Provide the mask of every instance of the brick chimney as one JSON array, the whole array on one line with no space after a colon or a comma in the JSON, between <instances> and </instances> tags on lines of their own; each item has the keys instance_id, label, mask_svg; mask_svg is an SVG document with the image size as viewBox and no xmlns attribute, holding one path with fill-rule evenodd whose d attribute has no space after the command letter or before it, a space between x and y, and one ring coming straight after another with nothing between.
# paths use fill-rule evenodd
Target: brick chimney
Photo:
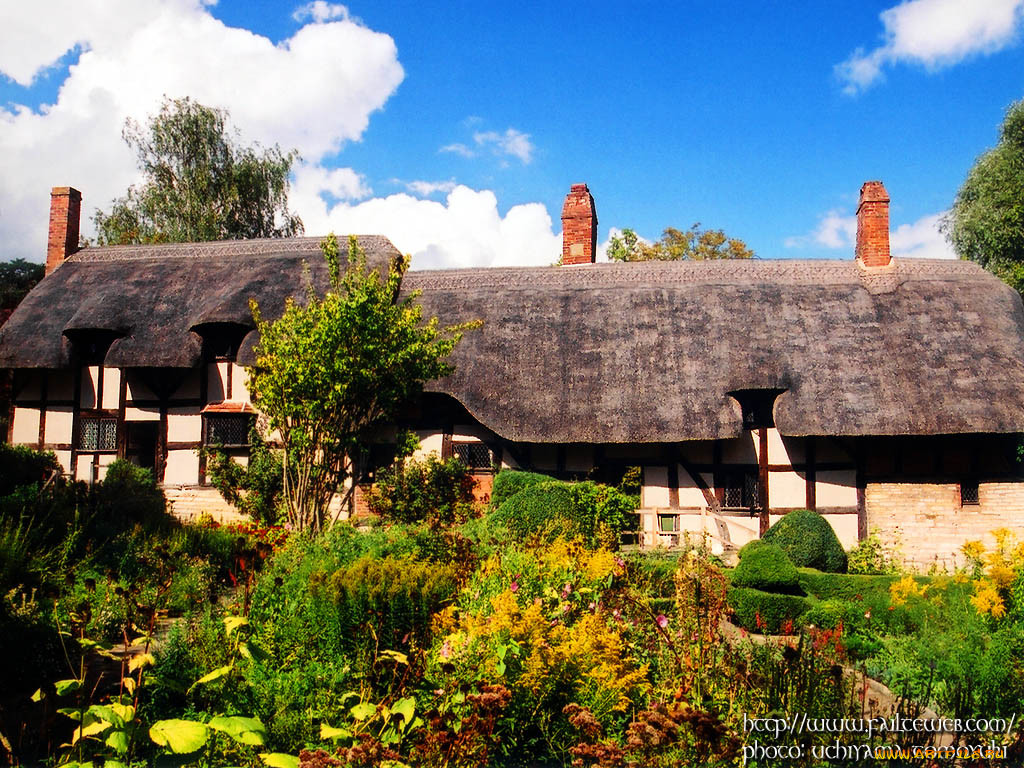
<instances>
[{"instance_id":1,"label":"brick chimney","mask_svg":"<svg viewBox=\"0 0 1024 768\"><path fill-rule=\"evenodd\" d=\"M54 187L51 191L51 196L46 267L45 274L49 274L69 256L78 250L80 223L81 193L72 187Z\"/></svg>"},{"instance_id":2,"label":"brick chimney","mask_svg":"<svg viewBox=\"0 0 1024 768\"><path fill-rule=\"evenodd\" d=\"M573 184L565 200L562 213L563 233L563 242L562 263L566 265L589 264L595 261L598 222L594 200L586 184Z\"/></svg>"},{"instance_id":3,"label":"brick chimney","mask_svg":"<svg viewBox=\"0 0 1024 768\"><path fill-rule=\"evenodd\" d=\"M891 263L889 240L889 196L881 181L867 181L862 185L857 212L857 226L856 257L864 267L886 267Z\"/></svg>"}]
</instances>

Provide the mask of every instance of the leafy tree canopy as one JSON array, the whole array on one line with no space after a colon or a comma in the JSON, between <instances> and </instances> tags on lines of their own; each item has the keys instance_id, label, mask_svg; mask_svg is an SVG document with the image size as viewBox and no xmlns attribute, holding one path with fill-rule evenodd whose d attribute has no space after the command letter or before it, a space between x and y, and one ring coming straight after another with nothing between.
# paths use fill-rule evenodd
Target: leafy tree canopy
<instances>
[{"instance_id":1,"label":"leafy tree canopy","mask_svg":"<svg viewBox=\"0 0 1024 768\"><path fill-rule=\"evenodd\" d=\"M284 154L277 145L269 149L239 146L227 127L228 114L225 110L206 107L187 98L164 101L159 113L143 127L129 118L121 135L136 154L145 179L140 186L131 186L124 197L115 200L109 214L98 210L94 216L99 244L181 242L292 236L303 232L302 220L287 209L289 173L298 156L295 150Z\"/></svg>"},{"instance_id":2,"label":"leafy tree canopy","mask_svg":"<svg viewBox=\"0 0 1024 768\"><path fill-rule=\"evenodd\" d=\"M349 239L348 266L342 273L337 239L331 234L322 245L331 277L331 287L321 299L311 291L306 303L289 302L280 320L266 321L254 301L251 308L260 336L255 367L249 370L249 385L255 406L269 419L269 429L278 431L283 447L284 498L289 522L297 529L319 531L324 527L333 494L341 492L343 509L352 490L353 460L365 445L369 430L394 417L398 408L420 393L424 382L450 374L452 367L446 360L469 325L441 327L435 317L424 323L415 296L398 297L407 259L392 265L386 277L368 267L354 237Z\"/></svg>"},{"instance_id":3,"label":"leafy tree canopy","mask_svg":"<svg viewBox=\"0 0 1024 768\"><path fill-rule=\"evenodd\" d=\"M0 310L13 310L30 290L44 277L45 265L32 263L20 258L14 260L0 263Z\"/></svg>"},{"instance_id":4,"label":"leafy tree canopy","mask_svg":"<svg viewBox=\"0 0 1024 768\"><path fill-rule=\"evenodd\" d=\"M653 243L643 242L632 229L624 229L621 234L611 238L607 255L611 261L683 260L732 259L752 259L755 254L742 240L730 238L721 230L702 229L698 222L687 230L683 231L673 228L666 228L663 232L661 239Z\"/></svg>"},{"instance_id":5,"label":"leafy tree canopy","mask_svg":"<svg viewBox=\"0 0 1024 768\"><path fill-rule=\"evenodd\" d=\"M951 210L942 223L942 227L957 254L962 258L977 262L1019 291L1024 292L1024 100L1009 106L1001 127L999 140L996 146L978 158L958 192Z\"/></svg>"}]
</instances>

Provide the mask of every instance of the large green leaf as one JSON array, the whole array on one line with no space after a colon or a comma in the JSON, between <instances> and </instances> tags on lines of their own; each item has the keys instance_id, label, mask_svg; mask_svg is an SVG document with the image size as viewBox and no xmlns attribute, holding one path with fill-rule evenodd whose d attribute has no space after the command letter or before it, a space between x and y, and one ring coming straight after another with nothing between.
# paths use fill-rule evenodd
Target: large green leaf
<instances>
[{"instance_id":1,"label":"large green leaf","mask_svg":"<svg viewBox=\"0 0 1024 768\"><path fill-rule=\"evenodd\" d=\"M114 749L117 754L122 755L127 753L129 746L129 740L127 732L123 730L113 730L107 737L105 741L106 745Z\"/></svg>"},{"instance_id":2,"label":"large green leaf","mask_svg":"<svg viewBox=\"0 0 1024 768\"><path fill-rule=\"evenodd\" d=\"M258 718L238 716L223 716L216 717L209 721L208 726L212 729L225 733L239 743L253 745L264 745L267 734L265 727Z\"/></svg>"},{"instance_id":3,"label":"large green leaf","mask_svg":"<svg viewBox=\"0 0 1024 768\"><path fill-rule=\"evenodd\" d=\"M197 722L177 719L157 721L149 730L149 735L152 741L158 745L167 747L173 752L179 754L194 752L205 744L209 735L209 730L206 724Z\"/></svg>"},{"instance_id":4,"label":"large green leaf","mask_svg":"<svg viewBox=\"0 0 1024 768\"><path fill-rule=\"evenodd\" d=\"M320 733L320 739L342 739L349 738L353 735L350 730L343 728L337 728L329 726L325 724L321 724Z\"/></svg>"},{"instance_id":5,"label":"large green leaf","mask_svg":"<svg viewBox=\"0 0 1024 768\"><path fill-rule=\"evenodd\" d=\"M406 724L411 722L415 712L416 704L415 699L411 697L407 697L399 700L391 706L391 713L400 715Z\"/></svg>"},{"instance_id":6,"label":"large green leaf","mask_svg":"<svg viewBox=\"0 0 1024 768\"><path fill-rule=\"evenodd\" d=\"M197 686L213 681L230 673L234 666L229 664L215 669L194 682L189 689L189 692Z\"/></svg>"},{"instance_id":7,"label":"large green leaf","mask_svg":"<svg viewBox=\"0 0 1024 768\"><path fill-rule=\"evenodd\" d=\"M362 702L352 707L350 711L353 718L359 721L365 720L373 716L377 712L377 707L375 704L368 702Z\"/></svg>"},{"instance_id":8,"label":"large green leaf","mask_svg":"<svg viewBox=\"0 0 1024 768\"><path fill-rule=\"evenodd\" d=\"M54 685L58 696L63 696L75 691L81 687L81 682L77 679L66 679L64 680L56 681Z\"/></svg>"},{"instance_id":9,"label":"large green leaf","mask_svg":"<svg viewBox=\"0 0 1024 768\"><path fill-rule=\"evenodd\" d=\"M269 768L298 768L300 762L298 757L283 753L261 753L260 757Z\"/></svg>"}]
</instances>

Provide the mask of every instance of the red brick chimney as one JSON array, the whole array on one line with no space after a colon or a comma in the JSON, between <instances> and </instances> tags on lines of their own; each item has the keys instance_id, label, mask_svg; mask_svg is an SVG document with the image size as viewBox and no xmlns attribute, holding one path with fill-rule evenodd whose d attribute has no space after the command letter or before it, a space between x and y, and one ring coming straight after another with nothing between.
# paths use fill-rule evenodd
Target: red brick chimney
<instances>
[{"instance_id":1,"label":"red brick chimney","mask_svg":"<svg viewBox=\"0 0 1024 768\"><path fill-rule=\"evenodd\" d=\"M857 212L857 225L856 258L866 267L883 267L889 265L891 260L889 242L889 196L881 181L867 181L862 185Z\"/></svg>"},{"instance_id":2,"label":"red brick chimney","mask_svg":"<svg viewBox=\"0 0 1024 768\"><path fill-rule=\"evenodd\" d=\"M46 266L45 274L49 274L69 256L78 250L80 223L81 193L72 187L53 187L51 193L51 199Z\"/></svg>"},{"instance_id":3,"label":"red brick chimney","mask_svg":"<svg viewBox=\"0 0 1024 768\"><path fill-rule=\"evenodd\" d=\"M594 200L586 184L573 184L565 200L562 213L563 233L563 242L562 263L566 265L587 264L594 263L596 256L597 226L598 222Z\"/></svg>"}]
</instances>

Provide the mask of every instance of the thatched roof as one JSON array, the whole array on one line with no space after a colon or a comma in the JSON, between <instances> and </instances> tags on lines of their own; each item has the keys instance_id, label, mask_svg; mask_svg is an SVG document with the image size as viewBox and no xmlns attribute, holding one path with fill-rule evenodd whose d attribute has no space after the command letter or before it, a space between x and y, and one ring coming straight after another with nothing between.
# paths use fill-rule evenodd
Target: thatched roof
<instances>
[{"instance_id":1,"label":"thatched roof","mask_svg":"<svg viewBox=\"0 0 1024 768\"><path fill-rule=\"evenodd\" d=\"M483 319L482 329L468 332L454 354L455 374L427 388L454 396L484 425L510 440L561 443L671 442L734 436L742 431L740 406L728 393L752 389L783 390L775 405L775 423L785 435L887 435L1024 432L1024 308L1017 294L974 264L954 261L896 260L891 267L866 271L853 261L770 261L766 260L584 265L571 267L474 269L408 273L402 292L419 291L426 316L437 315L443 323ZM78 331L106 330L118 336L106 356L107 365L129 367L192 367L201 359L200 328L209 322L252 326L247 299L255 297L269 318L282 310L286 297L305 295L304 263L316 287L327 281L316 238L303 239L88 249L73 256L35 288L0 332L0 368L60 368L69 364L68 336ZM370 264L379 269L398 253L384 237L359 238ZM239 352L239 362L251 363L255 334L248 334Z\"/></svg>"},{"instance_id":2,"label":"thatched roof","mask_svg":"<svg viewBox=\"0 0 1024 768\"><path fill-rule=\"evenodd\" d=\"M190 368L199 363L203 346L197 330L207 324L228 323L251 328L255 325L247 301L255 297L267 318L281 314L287 297L303 298L307 290L306 267L313 284L322 290L328 282L320 247L320 237L160 245L87 248L71 256L29 293L0 333L0 368L61 368L70 364L69 338L80 332L107 331L118 337L111 345L104 362L112 367L157 367ZM359 236L359 243L371 268L384 269L399 252L382 236ZM347 249L343 239L340 243L343 263Z\"/></svg>"},{"instance_id":3,"label":"thatched roof","mask_svg":"<svg viewBox=\"0 0 1024 768\"><path fill-rule=\"evenodd\" d=\"M508 439L544 442L668 442L736 436L742 431L740 406L729 391L781 388L774 410L777 428L785 435L888 435L1023 432L1024 420L1024 310L1019 295L979 267L969 262L903 259L888 268L865 270L853 261L742 261L664 262L409 273L402 288L421 290L425 312L448 322L483 319L482 331L468 333L454 355L455 375L430 387L455 396L478 420Z\"/></svg>"}]
</instances>

